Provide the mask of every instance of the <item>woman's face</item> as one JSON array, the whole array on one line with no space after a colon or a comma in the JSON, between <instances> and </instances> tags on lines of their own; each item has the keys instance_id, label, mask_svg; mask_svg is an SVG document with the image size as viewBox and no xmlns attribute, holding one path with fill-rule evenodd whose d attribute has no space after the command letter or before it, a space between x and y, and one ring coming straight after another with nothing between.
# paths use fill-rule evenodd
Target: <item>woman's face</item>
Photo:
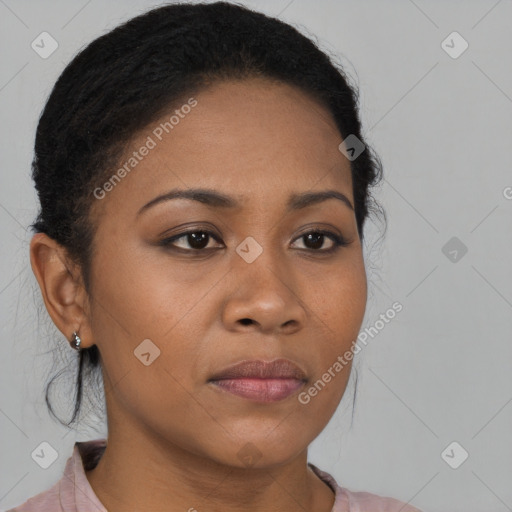
<instances>
[{"instance_id":1,"label":"woman's face","mask_svg":"<svg viewBox=\"0 0 512 512\"><path fill-rule=\"evenodd\" d=\"M80 326L87 345L97 344L102 356L110 431L127 435L135 442L150 435L185 450L227 465L243 467L250 456L261 467L279 464L300 454L325 427L342 397L349 377L350 363L332 377L307 401L304 394L350 349L359 332L365 311L367 286L361 246L355 220L350 163L338 148L341 138L328 111L296 88L258 79L219 83L188 100L143 131L119 164L130 170L96 202L94 213L99 222L92 265L92 292L88 324ZM208 380L227 367L244 360L270 360L289 359L304 371L308 381L287 397L270 401L237 395ZM147 204L163 194L177 190L189 192L195 188L210 191L197 199L175 198ZM347 197L300 202L300 195L331 191ZM343 237L349 245L337 247L333 238L307 233L320 231Z\"/></svg>"}]
</instances>

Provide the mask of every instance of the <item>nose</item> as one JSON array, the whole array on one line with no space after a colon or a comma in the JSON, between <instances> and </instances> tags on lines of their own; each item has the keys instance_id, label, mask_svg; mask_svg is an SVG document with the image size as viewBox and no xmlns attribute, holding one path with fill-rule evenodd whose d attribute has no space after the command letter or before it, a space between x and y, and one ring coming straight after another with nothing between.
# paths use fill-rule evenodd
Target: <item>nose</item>
<instances>
[{"instance_id":1,"label":"nose","mask_svg":"<svg viewBox=\"0 0 512 512\"><path fill-rule=\"evenodd\" d=\"M293 279L290 269L284 270L282 265L274 263L268 253L262 255L253 262L249 264L242 260L237 261L233 270L234 277L237 281L236 291L227 298L224 307L222 316L225 327L230 331L245 332L253 331L274 335L295 333L304 327L307 316L303 300L300 296Z\"/></svg>"}]
</instances>

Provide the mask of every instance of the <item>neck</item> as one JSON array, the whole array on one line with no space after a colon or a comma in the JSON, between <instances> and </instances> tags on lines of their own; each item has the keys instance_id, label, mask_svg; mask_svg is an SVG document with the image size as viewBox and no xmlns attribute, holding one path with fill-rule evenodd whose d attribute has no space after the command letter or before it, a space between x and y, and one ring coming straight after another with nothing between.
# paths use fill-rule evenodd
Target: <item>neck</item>
<instances>
[{"instance_id":1,"label":"neck","mask_svg":"<svg viewBox=\"0 0 512 512\"><path fill-rule=\"evenodd\" d=\"M321 512L330 512L334 502L334 492L307 465L307 449L292 460L278 467L254 469L228 466L198 455L162 440L149 436L140 441L140 432L129 435L128 429L118 430L109 426L110 433L104 453L96 467L86 472L87 479L97 496L109 512L119 512L129 510L150 510L154 512L191 512L204 510L234 512L242 509L246 512L267 512L271 511L290 512L299 510Z\"/></svg>"}]
</instances>

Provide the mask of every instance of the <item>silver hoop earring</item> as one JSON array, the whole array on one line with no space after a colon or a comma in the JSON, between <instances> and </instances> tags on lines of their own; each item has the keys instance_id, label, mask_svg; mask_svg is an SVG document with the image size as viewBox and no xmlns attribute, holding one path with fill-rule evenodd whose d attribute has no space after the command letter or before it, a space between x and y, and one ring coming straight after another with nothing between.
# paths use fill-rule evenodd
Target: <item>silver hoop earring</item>
<instances>
[{"instance_id":1,"label":"silver hoop earring","mask_svg":"<svg viewBox=\"0 0 512 512\"><path fill-rule=\"evenodd\" d=\"M78 336L77 332L73 332L72 339L71 341L72 345L71 345L75 350L80 351L81 338Z\"/></svg>"}]
</instances>

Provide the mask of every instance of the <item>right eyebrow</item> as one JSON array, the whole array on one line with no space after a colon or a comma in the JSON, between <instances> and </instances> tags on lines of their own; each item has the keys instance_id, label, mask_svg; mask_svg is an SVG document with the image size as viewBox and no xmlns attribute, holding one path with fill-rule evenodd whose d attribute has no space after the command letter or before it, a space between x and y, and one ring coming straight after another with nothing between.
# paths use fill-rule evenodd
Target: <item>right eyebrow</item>
<instances>
[{"instance_id":1,"label":"right eyebrow","mask_svg":"<svg viewBox=\"0 0 512 512\"><path fill-rule=\"evenodd\" d=\"M213 190L207 189L191 188L193 189L174 189L156 197L140 208L137 214L138 215L159 203L169 200L182 198L193 200L212 206L216 207L233 208L239 206L240 203L236 200L226 195Z\"/></svg>"}]
</instances>

